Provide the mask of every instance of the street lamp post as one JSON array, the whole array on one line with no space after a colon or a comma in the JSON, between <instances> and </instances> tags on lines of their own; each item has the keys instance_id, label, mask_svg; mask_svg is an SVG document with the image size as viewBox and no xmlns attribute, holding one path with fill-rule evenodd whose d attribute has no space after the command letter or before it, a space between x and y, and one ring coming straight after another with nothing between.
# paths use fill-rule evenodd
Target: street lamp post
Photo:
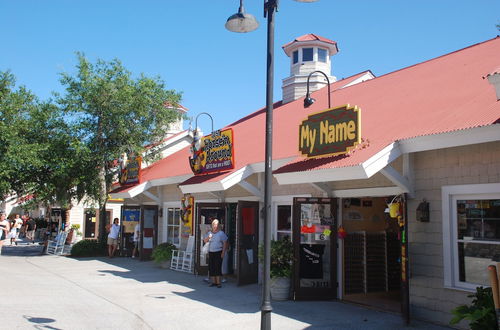
<instances>
[{"instance_id":1,"label":"street lamp post","mask_svg":"<svg viewBox=\"0 0 500 330\"><path fill-rule=\"evenodd\" d=\"M264 258L263 285L261 311L261 329L271 330L271 314L272 310L270 292L270 270L271 238L272 172L272 142L273 120L273 95L274 73L274 15L278 8L278 4L279 0L264 0L264 17L267 17L267 53L266 92L266 113L265 158L264 201ZM254 31L258 26L258 23L253 16L244 12L243 4L243 0L240 0L239 12L228 18L225 26L229 31L242 33ZM294 0L300 2L313 2L318 0Z\"/></svg>"}]
</instances>

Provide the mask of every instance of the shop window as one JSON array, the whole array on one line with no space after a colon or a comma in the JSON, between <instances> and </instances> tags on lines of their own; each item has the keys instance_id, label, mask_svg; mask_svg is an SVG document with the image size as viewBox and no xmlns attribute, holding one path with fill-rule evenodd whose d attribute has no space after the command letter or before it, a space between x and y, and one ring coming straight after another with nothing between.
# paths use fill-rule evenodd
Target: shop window
<instances>
[{"instance_id":1,"label":"shop window","mask_svg":"<svg viewBox=\"0 0 500 330\"><path fill-rule=\"evenodd\" d=\"M277 230L276 239L280 240L287 236L292 240L292 217L291 219L292 213L292 205L277 205Z\"/></svg>"},{"instance_id":2,"label":"shop window","mask_svg":"<svg viewBox=\"0 0 500 330\"><path fill-rule=\"evenodd\" d=\"M327 51L328 50L319 48L318 51L318 61L321 62L326 63L327 61Z\"/></svg>"},{"instance_id":3,"label":"shop window","mask_svg":"<svg viewBox=\"0 0 500 330\"><path fill-rule=\"evenodd\" d=\"M180 208L168 208L167 219L167 242L171 243L177 246L181 245L180 244L181 223L180 214Z\"/></svg>"},{"instance_id":4,"label":"shop window","mask_svg":"<svg viewBox=\"0 0 500 330\"><path fill-rule=\"evenodd\" d=\"M302 51L302 58L303 62L309 61L313 61L313 48L303 48Z\"/></svg>"},{"instance_id":5,"label":"shop window","mask_svg":"<svg viewBox=\"0 0 500 330\"><path fill-rule=\"evenodd\" d=\"M484 285L489 285L488 273L485 270L487 266L495 262L500 261L500 199L477 199L465 200L456 200L457 235L458 263L459 281Z\"/></svg>"},{"instance_id":6,"label":"shop window","mask_svg":"<svg viewBox=\"0 0 500 330\"><path fill-rule=\"evenodd\" d=\"M487 270L488 265L500 263L500 187L487 184L482 185L452 186L443 188L443 220L445 273L445 282L447 286L472 289L479 285L490 286ZM466 194L459 194L463 187L469 187ZM484 193L473 194L474 190L479 192L483 186L485 190Z\"/></svg>"},{"instance_id":7,"label":"shop window","mask_svg":"<svg viewBox=\"0 0 500 330\"><path fill-rule=\"evenodd\" d=\"M294 64L298 63L298 59L299 55L298 54L298 50L297 50L293 52L293 64Z\"/></svg>"}]
</instances>

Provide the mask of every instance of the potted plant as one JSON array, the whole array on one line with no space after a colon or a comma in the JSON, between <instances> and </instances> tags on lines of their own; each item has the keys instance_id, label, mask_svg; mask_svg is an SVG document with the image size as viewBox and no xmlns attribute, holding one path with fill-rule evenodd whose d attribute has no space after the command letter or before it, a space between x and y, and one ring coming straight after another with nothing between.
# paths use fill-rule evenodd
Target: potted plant
<instances>
[{"instance_id":1,"label":"potted plant","mask_svg":"<svg viewBox=\"0 0 500 330\"><path fill-rule=\"evenodd\" d=\"M172 252L177 249L176 246L168 242L166 242L158 245L154 248L152 253L152 257L155 263L159 264L161 268L169 268L171 257L172 259Z\"/></svg>"},{"instance_id":2,"label":"potted plant","mask_svg":"<svg viewBox=\"0 0 500 330\"><path fill-rule=\"evenodd\" d=\"M271 240L271 256L270 275L271 279L270 284L270 289L272 300L285 300L289 299L292 270L293 252L293 246L288 236L287 236L280 240ZM262 262L263 259L263 245L260 248L259 255Z\"/></svg>"},{"instance_id":3,"label":"potted plant","mask_svg":"<svg viewBox=\"0 0 500 330\"><path fill-rule=\"evenodd\" d=\"M81 241L83 236L81 231L80 230L80 224L73 224L72 223L71 228L73 231L74 237L73 235L72 243L76 243L80 241Z\"/></svg>"},{"instance_id":4,"label":"potted plant","mask_svg":"<svg viewBox=\"0 0 500 330\"><path fill-rule=\"evenodd\" d=\"M476 292L467 296L474 299L472 301L471 306L463 305L457 307L452 310L453 318L450 322L451 326L459 322L464 319L469 321L469 326L471 330L490 329L498 329L492 290L491 288L484 288L481 286L476 288Z\"/></svg>"}]
</instances>

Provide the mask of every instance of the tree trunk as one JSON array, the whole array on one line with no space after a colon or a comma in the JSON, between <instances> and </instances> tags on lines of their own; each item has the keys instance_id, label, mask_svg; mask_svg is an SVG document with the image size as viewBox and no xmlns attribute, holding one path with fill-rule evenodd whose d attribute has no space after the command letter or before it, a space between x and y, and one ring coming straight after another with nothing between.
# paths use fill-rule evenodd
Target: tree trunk
<instances>
[{"instance_id":1,"label":"tree trunk","mask_svg":"<svg viewBox=\"0 0 500 330\"><path fill-rule=\"evenodd\" d=\"M106 242L107 237L106 228L107 221L106 212L107 193L107 189L105 177L105 169L102 165L99 170L99 182L100 186L99 203L99 240L102 242Z\"/></svg>"},{"instance_id":2,"label":"tree trunk","mask_svg":"<svg viewBox=\"0 0 500 330\"><path fill-rule=\"evenodd\" d=\"M108 221L107 220L106 207L106 203L103 203L105 204L99 206L99 241L104 242L108 241L107 240L107 236L106 225Z\"/></svg>"}]
</instances>

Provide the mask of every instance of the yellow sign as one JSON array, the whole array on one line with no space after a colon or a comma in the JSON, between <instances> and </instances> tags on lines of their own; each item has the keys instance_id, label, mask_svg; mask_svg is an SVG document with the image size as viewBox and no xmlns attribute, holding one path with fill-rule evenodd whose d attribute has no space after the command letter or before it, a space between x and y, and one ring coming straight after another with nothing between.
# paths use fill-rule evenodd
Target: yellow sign
<instances>
[{"instance_id":1,"label":"yellow sign","mask_svg":"<svg viewBox=\"0 0 500 330\"><path fill-rule=\"evenodd\" d=\"M211 173L234 169L233 129L229 128L229 129L215 131L208 135L200 139L196 134L192 144L192 156L189 160L190 166L195 175Z\"/></svg>"},{"instance_id":2,"label":"yellow sign","mask_svg":"<svg viewBox=\"0 0 500 330\"><path fill-rule=\"evenodd\" d=\"M361 129L360 125L361 121L361 112L359 108L355 106L344 105L343 106L331 109L310 115L307 119L303 120L299 128L299 151L308 157L329 156L337 155L346 153L360 143L361 139Z\"/></svg>"},{"instance_id":3,"label":"yellow sign","mask_svg":"<svg viewBox=\"0 0 500 330\"><path fill-rule=\"evenodd\" d=\"M181 213L182 227L181 236L186 238L192 235L194 208L194 197L188 194L184 196L181 200Z\"/></svg>"}]
</instances>

